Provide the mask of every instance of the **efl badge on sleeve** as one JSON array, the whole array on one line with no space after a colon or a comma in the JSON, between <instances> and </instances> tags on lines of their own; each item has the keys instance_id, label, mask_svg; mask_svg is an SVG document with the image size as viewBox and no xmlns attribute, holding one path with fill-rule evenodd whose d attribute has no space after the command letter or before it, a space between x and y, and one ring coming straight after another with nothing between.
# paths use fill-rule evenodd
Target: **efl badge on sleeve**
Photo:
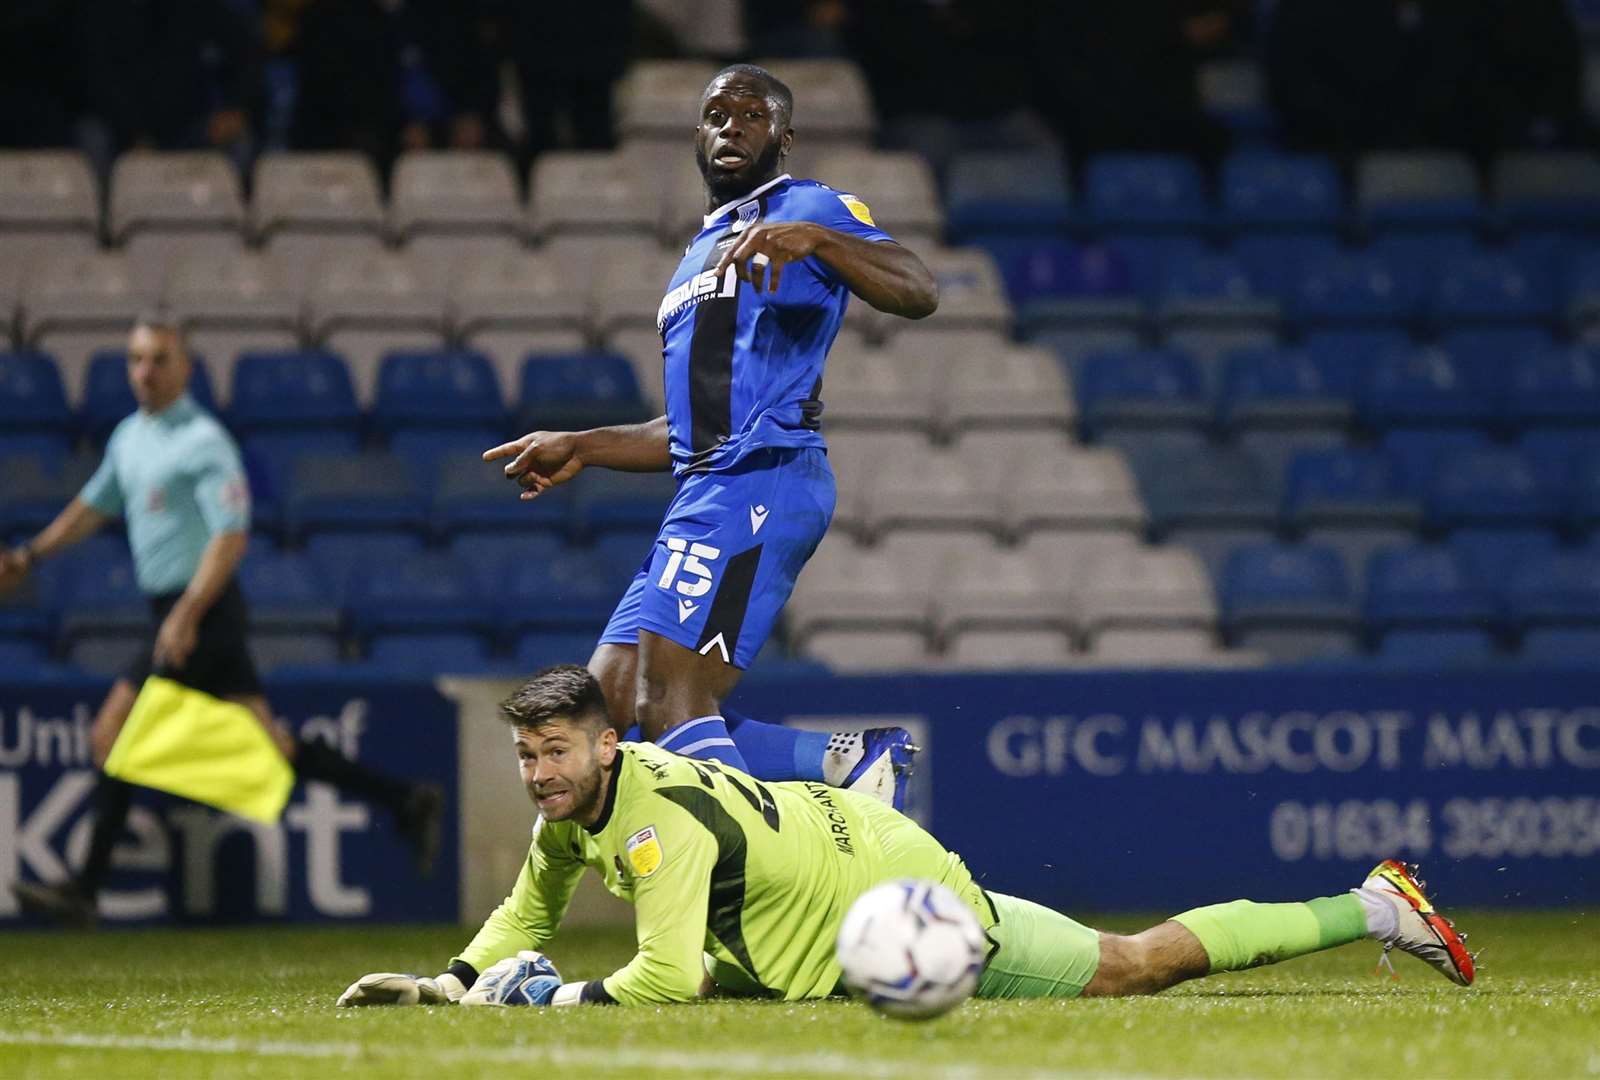
<instances>
[{"instance_id":1,"label":"efl badge on sleeve","mask_svg":"<svg viewBox=\"0 0 1600 1080\"><path fill-rule=\"evenodd\" d=\"M842 194L838 197L856 219L869 226L875 227L875 223L866 204L852 195Z\"/></svg>"},{"instance_id":2,"label":"efl badge on sleeve","mask_svg":"<svg viewBox=\"0 0 1600 1080\"><path fill-rule=\"evenodd\" d=\"M660 867L663 858L662 849L654 826L641 829L626 840L625 848L629 863L638 878L648 878Z\"/></svg>"}]
</instances>

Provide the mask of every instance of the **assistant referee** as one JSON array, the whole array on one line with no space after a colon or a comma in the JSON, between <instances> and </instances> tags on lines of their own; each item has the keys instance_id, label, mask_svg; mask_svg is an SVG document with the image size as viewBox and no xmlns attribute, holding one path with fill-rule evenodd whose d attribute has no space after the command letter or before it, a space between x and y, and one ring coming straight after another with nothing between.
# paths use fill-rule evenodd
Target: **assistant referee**
<instances>
[{"instance_id":1,"label":"assistant referee","mask_svg":"<svg viewBox=\"0 0 1600 1080\"><path fill-rule=\"evenodd\" d=\"M273 717L247 644L248 612L235 574L248 545L250 495L238 448L224 427L187 393L192 367L179 321L164 310L139 317L128 340L128 378L139 408L113 430L101 465L70 504L35 538L0 555L0 593L13 588L42 560L84 539L117 517L125 517L138 585L150 598L154 635L103 701L91 730L91 747L96 767L101 770L146 678L154 672L206 693L243 704L254 713L301 778L326 781L388 808L425 874L437 851L442 803L440 787L392 779L349 760L322 741L293 738ZM132 787L101 772L94 796L95 822L85 863L72 880L53 884L19 883L12 887L23 908L76 926L93 925L96 899L129 811Z\"/></svg>"}]
</instances>

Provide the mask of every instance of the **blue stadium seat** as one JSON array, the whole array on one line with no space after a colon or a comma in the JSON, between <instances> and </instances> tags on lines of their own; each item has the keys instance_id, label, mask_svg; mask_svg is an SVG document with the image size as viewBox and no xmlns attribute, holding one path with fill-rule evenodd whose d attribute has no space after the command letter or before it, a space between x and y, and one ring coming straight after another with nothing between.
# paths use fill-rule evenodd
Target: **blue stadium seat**
<instances>
[{"instance_id":1,"label":"blue stadium seat","mask_svg":"<svg viewBox=\"0 0 1600 1080\"><path fill-rule=\"evenodd\" d=\"M1221 578L1221 595L1226 633L1234 645L1261 650L1276 659L1289 662L1347 656L1357 651L1356 610L1344 567L1336 551L1315 545L1293 545L1269 542L1238 547L1228 556Z\"/></svg>"},{"instance_id":2,"label":"blue stadium seat","mask_svg":"<svg viewBox=\"0 0 1600 1080\"><path fill-rule=\"evenodd\" d=\"M1564 284L1565 315L1568 322L1575 330L1581 331L1600 322L1600 250L1593 250L1577 255L1566 269Z\"/></svg>"},{"instance_id":3,"label":"blue stadium seat","mask_svg":"<svg viewBox=\"0 0 1600 1080\"><path fill-rule=\"evenodd\" d=\"M480 457L484 451L509 440L507 429L500 427L410 427L396 431L388 440L388 451L408 464L414 474L426 484L439 475L441 469L447 461L462 467L469 458L477 469L496 477L501 476L501 466L483 462Z\"/></svg>"},{"instance_id":4,"label":"blue stadium seat","mask_svg":"<svg viewBox=\"0 0 1600 1080\"><path fill-rule=\"evenodd\" d=\"M70 438L74 428L73 417L67 405L63 383L54 361L49 355L37 352L0 352L0 431L9 436L28 434Z\"/></svg>"},{"instance_id":5,"label":"blue stadium seat","mask_svg":"<svg viewBox=\"0 0 1600 1080\"><path fill-rule=\"evenodd\" d=\"M1568 488L1570 500L1569 514L1571 527L1578 532L1586 533L1600 526L1600 450L1590 450L1573 456L1569 469L1562 477ZM1598 433L1591 431L1591 436Z\"/></svg>"},{"instance_id":6,"label":"blue stadium seat","mask_svg":"<svg viewBox=\"0 0 1600 1080\"><path fill-rule=\"evenodd\" d=\"M542 531L564 535L574 529L575 494L584 484L559 486L531 500L521 500L519 487L504 476L501 463L486 463L471 451L441 457L434 472L431 518L434 532L447 536L466 530ZM583 479L585 485L592 475L586 474Z\"/></svg>"},{"instance_id":7,"label":"blue stadium seat","mask_svg":"<svg viewBox=\"0 0 1600 1080\"><path fill-rule=\"evenodd\" d=\"M472 577L450 553L423 552L384 562L369 562L358 566L352 574L347 602L354 631L364 637L387 632L492 634L497 623L490 598L478 593Z\"/></svg>"},{"instance_id":8,"label":"blue stadium seat","mask_svg":"<svg viewBox=\"0 0 1600 1080\"><path fill-rule=\"evenodd\" d=\"M1191 356L1170 349L1141 349L1130 351L1102 352L1086 357L1073 375L1081 416L1087 433L1096 437L1115 427L1151 429L1170 428L1202 429L1209 421L1209 412L1202 398L1199 372Z\"/></svg>"},{"instance_id":9,"label":"blue stadium seat","mask_svg":"<svg viewBox=\"0 0 1600 1080\"><path fill-rule=\"evenodd\" d=\"M995 259L1017 313L1018 326L1025 338L1046 332L1090 327L1138 330L1144 319L1144 308L1134 292L1134 282L1121 255L1107 244L1077 244L1055 239L985 238L980 245Z\"/></svg>"},{"instance_id":10,"label":"blue stadium seat","mask_svg":"<svg viewBox=\"0 0 1600 1080\"><path fill-rule=\"evenodd\" d=\"M1524 632L1537 628L1560 627L1600 629L1600 555L1589 551L1561 550L1547 556L1530 559L1512 571L1505 595L1508 612L1514 623Z\"/></svg>"},{"instance_id":11,"label":"blue stadium seat","mask_svg":"<svg viewBox=\"0 0 1600 1080\"><path fill-rule=\"evenodd\" d=\"M1592 348L1551 346L1543 350L1510 358L1507 401L1508 420L1518 427L1554 425L1600 425L1600 361Z\"/></svg>"},{"instance_id":12,"label":"blue stadium seat","mask_svg":"<svg viewBox=\"0 0 1600 1080\"><path fill-rule=\"evenodd\" d=\"M9 590L0 594L0 641L27 640L35 642L42 648L53 639L55 628L55 613L49 605L45 590L31 574L30 577Z\"/></svg>"},{"instance_id":13,"label":"blue stadium seat","mask_svg":"<svg viewBox=\"0 0 1600 1080\"><path fill-rule=\"evenodd\" d=\"M1341 184L1333 162L1326 157L1255 153L1232 154L1223 164L1220 186L1221 216L1225 225L1234 230L1336 230L1343 215Z\"/></svg>"},{"instance_id":14,"label":"blue stadium seat","mask_svg":"<svg viewBox=\"0 0 1600 1080\"><path fill-rule=\"evenodd\" d=\"M953 243L969 243L976 234L1040 234L1065 228L1069 212L1069 189L1065 168L1057 152L966 152L957 156L948 168L945 198L946 229Z\"/></svg>"},{"instance_id":15,"label":"blue stadium seat","mask_svg":"<svg viewBox=\"0 0 1600 1080\"><path fill-rule=\"evenodd\" d=\"M1100 230L1177 231L1202 229L1209 224L1210 213L1205 196L1204 181L1196 164L1184 156L1160 154L1105 154L1090 159L1085 174L1085 213L1090 224Z\"/></svg>"},{"instance_id":16,"label":"blue stadium seat","mask_svg":"<svg viewBox=\"0 0 1600 1080\"><path fill-rule=\"evenodd\" d=\"M559 631L588 635L590 651L628 583L617 580L603 563L586 550L570 548L549 559L517 561L511 565L499 594L501 624L512 633L526 630Z\"/></svg>"},{"instance_id":17,"label":"blue stadium seat","mask_svg":"<svg viewBox=\"0 0 1600 1080\"><path fill-rule=\"evenodd\" d=\"M415 674L476 673L495 666L485 638L477 634L423 633L383 633L372 638L368 646L369 665Z\"/></svg>"},{"instance_id":18,"label":"blue stadium seat","mask_svg":"<svg viewBox=\"0 0 1600 1080\"><path fill-rule=\"evenodd\" d=\"M1125 267L1135 294L1152 304L1158 299L1160 288L1168 271L1203 257L1209 250L1199 237L1188 234L1140 233L1114 233L1103 236L1103 244L1113 252Z\"/></svg>"},{"instance_id":19,"label":"blue stadium seat","mask_svg":"<svg viewBox=\"0 0 1600 1080\"><path fill-rule=\"evenodd\" d=\"M472 577L479 592L486 596L494 596L503 588L505 580L518 564L529 561L544 561L558 556L564 552L566 545L563 537L549 532L508 531L503 529L465 530L451 536L446 548Z\"/></svg>"},{"instance_id":20,"label":"blue stadium seat","mask_svg":"<svg viewBox=\"0 0 1600 1080\"><path fill-rule=\"evenodd\" d=\"M1168 330L1186 327L1215 327L1276 329L1280 313L1276 298L1255 290L1248 272L1242 261L1228 255L1212 253L1195 259L1165 265L1158 301L1158 317Z\"/></svg>"},{"instance_id":21,"label":"blue stadium seat","mask_svg":"<svg viewBox=\"0 0 1600 1080\"><path fill-rule=\"evenodd\" d=\"M1263 348L1234 351L1226 359L1219 404L1221 423L1236 434L1254 428L1345 428L1352 416L1351 404L1328 388L1322 370L1305 351Z\"/></svg>"},{"instance_id":22,"label":"blue stadium seat","mask_svg":"<svg viewBox=\"0 0 1600 1080\"><path fill-rule=\"evenodd\" d=\"M1450 454L1439 461L1426 495L1428 521L1433 527L1445 530L1469 526L1529 527L1558 525L1562 514L1561 498L1550 482L1556 478L1541 477L1530 459L1513 449L1489 448Z\"/></svg>"},{"instance_id":23,"label":"blue stadium seat","mask_svg":"<svg viewBox=\"0 0 1600 1080\"><path fill-rule=\"evenodd\" d=\"M1535 558L1542 558L1554 553L1560 547L1557 532L1542 527L1459 527L1451 533L1445 542L1471 580L1481 583L1503 583L1509 568Z\"/></svg>"},{"instance_id":24,"label":"blue stadium seat","mask_svg":"<svg viewBox=\"0 0 1600 1080\"><path fill-rule=\"evenodd\" d=\"M1369 563L1365 618L1370 633L1377 639L1395 629L1470 629L1491 632L1499 621L1499 606L1495 597L1456 555L1452 549L1441 545L1415 545L1381 550L1373 554Z\"/></svg>"},{"instance_id":25,"label":"blue stadium seat","mask_svg":"<svg viewBox=\"0 0 1600 1080\"><path fill-rule=\"evenodd\" d=\"M1377 429L1406 426L1448 426L1487 427L1499 419L1494 386L1486 384L1483 370L1467 365L1442 348L1420 347L1389 353L1375 358L1360 406L1364 422Z\"/></svg>"},{"instance_id":26,"label":"blue stadium seat","mask_svg":"<svg viewBox=\"0 0 1600 1080\"><path fill-rule=\"evenodd\" d=\"M1396 629L1384 635L1378 644L1376 659L1380 665L1404 669L1473 669L1498 661L1494 636L1487 631L1469 628L1421 629Z\"/></svg>"},{"instance_id":27,"label":"blue stadium seat","mask_svg":"<svg viewBox=\"0 0 1600 1080\"><path fill-rule=\"evenodd\" d=\"M1487 448L1490 444L1488 437L1481 430L1465 428L1397 428L1383 433L1381 446L1394 465L1396 478L1402 491L1419 497L1425 494L1433 480L1437 467L1442 459L1455 453Z\"/></svg>"},{"instance_id":28,"label":"blue stadium seat","mask_svg":"<svg viewBox=\"0 0 1600 1080\"><path fill-rule=\"evenodd\" d=\"M332 633L295 630L281 632L253 629L250 638L251 654L260 672L286 678L304 678L325 675L340 665L341 651L339 638Z\"/></svg>"},{"instance_id":29,"label":"blue stadium seat","mask_svg":"<svg viewBox=\"0 0 1600 1080\"><path fill-rule=\"evenodd\" d=\"M1447 352L1480 371L1494 372L1498 369L1506 369L1522 357L1542 353L1556 347L1555 338L1548 328L1529 325L1483 325L1447 329L1437 341Z\"/></svg>"},{"instance_id":30,"label":"blue stadium seat","mask_svg":"<svg viewBox=\"0 0 1600 1080\"><path fill-rule=\"evenodd\" d=\"M320 531L413 529L421 533L426 525L426 501L416 480L403 461L389 454L369 453L350 455L300 457L296 462L292 487L284 504L285 525L290 536L301 536Z\"/></svg>"},{"instance_id":31,"label":"blue stadium seat","mask_svg":"<svg viewBox=\"0 0 1600 1080\"><path fill-rule=\"evenodd\" d=\"M92 440L102 444L120 421L136 410L137 404L128 381L126 352L119 350L101 350L92 357L87 371L84 395L79 412L83 427ZM220 416L203 356L193 355L189 393L196 403L209 412Z\"/></svg>"},{"instance_id":32,"label":"blue stadium seat","mask_svg":"<svg viewBox=\"0 0 1600 1080\"><path fill-rule=\"evenodd\" d=\"M1480 254L1463 260L1454 260L1441 268L1432 293L1431 312L1436 325L1448 328L1477 323L1547 323L1556 315L1554 289L1544 276L1519 260L1503 254Z\"/></svg>"},{"instance_id":33,"label":"blue stadium seat","mask_svg":"<svg viewBox=\"0 0 1600 1080\"><path fill-rule=\"evenodd\" d=\"M522 368L520 398L516 408L519 429L578 430L590 427L638 422L650 417L632 368L625 357L610 352L528 356Z\"/></svg>"},{"instance_id":34,"label":"blue stadium seat","mask_svg":"<svg viewBox=\"0 0 1600 1080\"><path fill-rule=\"evenodd\" d=\"M1293 299L1295 288L1305 267L1338 257L1345 250L1333 234L1318 232L1289 231L1253 233L1237 236L1229 249L1246 267L1258 291L1287 303Z\"/></svg>"},{"instance_id":35,"label":"blue stadium seat","mask_svg":"<svg viewBox=\"0 0 1600 1080\"><path fill-rule=\"evenodd\" d=\"M252 545L238 571L238 580L250 606L253 630L285 632L296 629L332 634L339 630L340 614L336 596L314 561L302 553L276 551Z\"/></svg>"},{"instance_id":36,"label":"blue stadium seat","mask_svg":"<svg viewBox=\"0 0 1600 1080\"><path fill-rule=\"evenodd\" d=\"M17 677L30 675L49 661L49 653L39 641L24 638L0 637L0 679L14 681Z\"/></svg>"},{"instance_id":37,"label":"blue stadium seat","mask_svg":"<svg viewBox=\"0 0 1600 1080\"><path fill-rule=\"evenodd\" d=\"M513 651L513 663L530 673L550 665L569 663L585 663L596 647L596 634L581 632L553 632L531 631L518 636Z\"/></svg>"},{"instance_id":38,"label":"blue stadium seat","mask_svg":"<svg viewBox=\"0 0 1600 1080\"><path fill-rule=\"evenodd\" d=\"M1340 254L1330 258L1307 263L1302 266L1289 303L1290 316L1306 330L1328 327L1382 329L1397 329L1411 320L1416 304L1413 284L1377 256L1366 254Z\"/></svg>"},{"instance_id":39,"label":"blue stadium seat","mask_svg":"<svg viewBox=\"0 0 1600 1080\"><path fill-rule=\"evenodd\" d=\"M1352 580L1363 580L1371 554L1382 547L1409 542L1423 521L1420 501L1406 496L1400 489L1390 458L1381 452L1343 447L1301 453L1290 463L1283 503L1283 521L1286 531L1338 551Z\"/></svg>"},{"instance_id":40,"label":"blue stadium seat","mask_svg":"<svg viewBox=\"0 0 1600 1080\"><path fill-rule=\"evenodd\" d=\"M1533 627L1522 636L1520 656L1524 664L1542 666L1592 668L1600 666L1600 626L1571 626Z\"/></svg>"},{"instance_id":41,"label":"blue stadium seat","mask_svg":"<svg viewBox=\"0 0 1600 1080\"><path fill-rule=\"evenodd\" d=\"M348 593L351 579L358 568L390 566L422 553L422 538L413 531L366 530L362 531L318 533L306 538L305 552L331 590L331 597L341 604Z\"/></svg>"},{"instance_id":42,"label":"blue stadium seat","mask_svg":"<svg viewBox=\"0 0 1600 1080\"><path fill-rule=\"evenodd\" d=\"M599 470L584 475L584 482L576 493L577 500L575 526L581 534L592 536L610 531L653 528L659 525L676 491L676 487L669 473L632 473Z\"/></svg>"},{"instance_id":43,"label":"blue stadium seat","mask_svg":"<svg viewBox=\"0 0 1600 1080\"><path fill-rule=\"evenodd\" d=\"M44 528L80 491L99 463L98 456L82 453L69 458L57 453L0 457L0 534L33 534Z\"/></svg>"},{"instance_id":44,"label":"blue stadium seat","mask_svg":"<svg viewBox=\"0 0 1600 1080\"><path fill-rule=\"evenodd\" d=\"M406 428L502 428L506 412L495 372L488 359L481 353L459 350L444 352L390 353L383 358L379 371L377 393L371 419L378 430L391 433Z\"/></svg>"},{"instance_id":45,"label":"blue stadium seat","mask_svg":"<svg viewBox=\"0 0 1600 1080\"><path fill-rule=\"evenodd\" d=\"M1268 540L1276 529L1277 501L1272 478L1264 477L1255 461L1243 452L1224 450L1190 452L1179 456L1153 455L1135 462L1154 535L1164 540L1185 545L1197 553L1215 574L1230 550L1239 544Z\"/></svg>"},{"instance_id":46,"label":"blue stadium seat","mask_svg":"<svg viewBox=\"0 0 1600 1080\"><path fill-rule=\"evenodd\" d=\"M1375 329L1322 329L1306 334L1301 345L1322 374L1323 380L1330 391L1353 401L1359 399L1367 385L1372 367L1378 357L1405 350L1411 347L1411 339L1402 331Z\"/></svg>"},{"instance_id":47,"label":"blue stadium seat","mask_svg":"<svg viewBox=\"0 0 1600 1080\"><path fill-rule=\"evenodd\" d=\"M238 359L234 374L230 422L242 435L270 429L309 428L324 432L337 429L356 433L361 418L348 369L340 357L327 352L294 352L290 353L244 353Z\"/></svg>"},{"instance_id":48,"label":"blue stadium seat","mask_svg":"<svg viewBox=\"0 0 1600 1080\"><path fill-rule=\"evenodd\" d=\"M1561 478L1569 484L1573 482L1576 468L1584 457L1591 454L1600 454L1600 426L1567 426L1535 427L1524 431L1516 446L1535 463L1542 474Z\"/></svg>"},{"instance_id":49,"label":"blue stadium seat","mask_svg":"<svg viewBox=\"0 0 1600 1080\"><path fill-rule=\"evenodd\" d=\"M1419 300L1426 297L1439 276L1453 265L1483 255L1476 233L1466 229L1454 230L1405 231L1381 234L1366 251L1399 276Z\"/></svg>"},{"instance_id":50,"label":"blue stadium seat","mask_svg":"<svg viewBox=\"0 0 1600 1080\"><path fill-rule=\"evenodd\" d=\"M619 588L626 585L654 553L654 547L659 531L655 528L614 532L598 537L590 549L594 557L602 563L619 583Z\"/></svg>"},{"instance_id":51,"label":"blue stadium seat","mask_svg":"<svg viewBox=\"0 0 1600 1080\"><path fill-rule=\"evenodd\" d=\"M63 640L70 642L86 637L146 637L150 627L150 612L148 599L138 586L131 555L117 543L102 547L81 546L53 561L54 579L50 588L60 607L59 627Z\"/></svg>"},{"instance_id":52,"label":"blue stadium seat","mask_svg":"<svg viewBox=\"0 0 1600 1080\"><path fill-rule=\"evenodd\" d=\"M287 503L293 489L297 465L302 458L329 458L356 455L359 451L359 438L353 430L269 430L245 437L240 448L252 495L252 528L273 536L281 536L284 529Z\"/></svg>"}]
</instances>

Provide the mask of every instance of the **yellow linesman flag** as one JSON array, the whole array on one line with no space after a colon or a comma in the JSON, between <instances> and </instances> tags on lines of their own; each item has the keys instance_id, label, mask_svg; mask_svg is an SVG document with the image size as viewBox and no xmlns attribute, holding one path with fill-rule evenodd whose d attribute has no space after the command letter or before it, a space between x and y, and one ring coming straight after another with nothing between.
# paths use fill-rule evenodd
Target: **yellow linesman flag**
<instances>
[{"instance_id":1,"label":"yellow linesman flag","mask_svg":"<svg viewBox=\"0 0 1600 1080\"><path fill-rule=\"evenodd\" d=\"M214 697L164 677L152 676L146 680L104 766L106 774L130 783L164 791L268 824L277 823L288 800L296 774L250 708Z\"/></svg>"}]
</instances>

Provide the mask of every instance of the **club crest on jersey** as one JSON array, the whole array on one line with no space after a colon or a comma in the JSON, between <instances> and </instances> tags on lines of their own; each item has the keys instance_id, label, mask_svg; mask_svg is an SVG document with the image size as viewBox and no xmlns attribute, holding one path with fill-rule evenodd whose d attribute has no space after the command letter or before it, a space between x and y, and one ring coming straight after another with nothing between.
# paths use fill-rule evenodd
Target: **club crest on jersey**
<instances>
[{"instance_id":1,"label":"club crest on jersey","mask_svg":"<svg viewBox=\"0 0 1600 1080\"><path fill-rule=\"evenodd\" d=\"M652 875L659 867L663 859L663 853L655 828L651 826L640 830L631 835L625 843L625 850L629 864L637 877L646 878Z\"/></svg>"},{"instance_id":2,"label":"club crest on jersey","mask_svg":"<svg viewBox=\"0 0 1600 1080\"><path fill-rule=\"evenodd\" d=\"M663 329L666 321L681 310L715 296L728 298L736 295L738 280L734 267L729 266L719 283L714 269L700 272L669 291L664 298L658 310L657 324L658 332Z\"/></svg>"},{"instance_id":3,"label":"club crest on jersey","mask_svg":"<svg viewBox=\"0 0 1600 1080\"><path fill-rule=\"evenodd\" d=\"M855 218L866 225L875 227L875 222L867 205L853 195L841 194L837 196L844 205Z\"/></svg>"},{"instance_id":4,"label":"club crest on jersey","mask_svg":"<svg viewBox=\"0 0 1600 1080\"><path fill-rule=\"evenodd\" d=\"M734 234L741 232L757 220L760 213L760 200L754 200L743 205L738 209L736 218L732 224L731 230Z\"/></svg>"}]
</instances>

